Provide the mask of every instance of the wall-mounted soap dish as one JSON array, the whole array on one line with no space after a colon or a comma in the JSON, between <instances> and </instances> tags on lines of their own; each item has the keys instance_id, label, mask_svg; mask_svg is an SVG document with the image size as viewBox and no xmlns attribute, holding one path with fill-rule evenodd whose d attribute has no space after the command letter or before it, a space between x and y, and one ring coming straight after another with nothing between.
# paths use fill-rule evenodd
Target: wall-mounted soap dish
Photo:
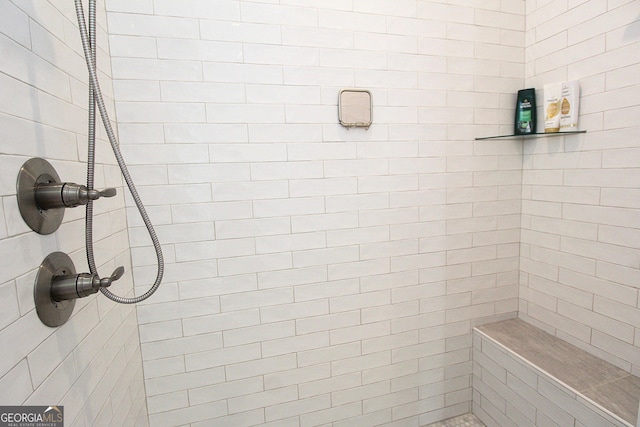
<instances>
[{"instance_id":1,"label":"wall-mounted soap dish","mask_svg":"<svg viewBox=\"0 0 640 427\"><path fill-rule=\"evenodd\" d=\"M363 127L367 130L372 123L372 97L370 91L362 89L342 89L339 94L339 103L338 107L340 124L346 127Z\"/></svg>"}]
</instances>

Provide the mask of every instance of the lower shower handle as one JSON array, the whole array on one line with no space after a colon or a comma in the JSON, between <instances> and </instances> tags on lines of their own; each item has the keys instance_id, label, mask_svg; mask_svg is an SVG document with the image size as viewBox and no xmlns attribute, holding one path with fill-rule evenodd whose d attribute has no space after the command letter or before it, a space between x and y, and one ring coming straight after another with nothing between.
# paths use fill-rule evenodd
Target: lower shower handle
<instances>
[{"instance_id":1,"label":"lower shower handle","mask_svg":"<svg viewBox=\"0 0 640 427\"><path fill-rule=\"evenodd\" d=\"M37 314L44 324L51 327L61 326L69 319L73 311L76 299L91 295L103 288L109 287L113 282L121 278L124 273L124 267L120 266L109 276L101 279L97 274L83 273L77 274L73 262L68 255L62 252L55 252L48 255L41 264L36 277L34 289L34 300Z\"/></svg>"},{"instance_id":2,"label":"lower shower handle","mask_svg":"<svg viewBox=\"0 0 640 427\"><path fill-rule=\"evenodd\" d=\"M102 287L109 287L113 281L117 280L124 274L124 269L121 265L109 277L101 279L98 275L93 275L89 273L82 273L75 275L60 276L54 277L51 286L51 298L56 301L60 301L69 300L86 297L95 293Z\"/></svg>"}]
</instances>

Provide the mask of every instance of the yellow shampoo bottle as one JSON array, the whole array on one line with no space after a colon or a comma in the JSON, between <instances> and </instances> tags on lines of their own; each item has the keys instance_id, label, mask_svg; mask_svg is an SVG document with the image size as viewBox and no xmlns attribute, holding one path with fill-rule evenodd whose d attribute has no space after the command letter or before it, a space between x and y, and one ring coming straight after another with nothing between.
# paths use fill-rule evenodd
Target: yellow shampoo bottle
<instances>
[{"instance_id":1,"label":"yellow shampoo bottle","mask_svg":"<svg viewBox=\"0 0 640 427\"><path fill-rule=\"evenodd\" d=\"M544 105L545 123L544 128L546 133L551 133L558 132L560 128L561 106L562 82L556 82L558 83L544 84L544 97L545 101Z\"/></svg>"}]
</instances>

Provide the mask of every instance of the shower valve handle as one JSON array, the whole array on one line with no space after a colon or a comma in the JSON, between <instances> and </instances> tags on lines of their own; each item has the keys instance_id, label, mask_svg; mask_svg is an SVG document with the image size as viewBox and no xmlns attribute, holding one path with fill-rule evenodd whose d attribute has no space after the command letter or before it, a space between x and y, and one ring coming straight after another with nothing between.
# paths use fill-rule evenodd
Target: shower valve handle
<instances>
[{"instance_id":1,"label":"shower valve handle","mask_svg":"<svg viewBox=\"0 0 640 427\"><path fill-rule=\"evenodd\" d=\"M108 287L112 284L111 283L119 279L123 276L125 270L123 266L118 266L113 272L110 276L106 278L100 279L99 280L100 287Z\"/></svg>"},{"instance_id":2,"label":"shower valve handle","mask_svg":"<svg viewBox=\"0 0 640 427\"><path fill-rule=\"evenodd\" d=\"M108 188L100 191L93 189L95 190L86 190L87 192L87 198L91 200L96 200L100 198L101 197L112 197L116 195L117 193L115 188ZM84 186L80 186L82 187L87 188Z\"/></svg>"},{"instance_id":3,"label":"shower valve handle","mask_svg":"<svg viewBox=\"0 0 640 427\"><path fill-rule=\"evenodd\" d=\"M47 183L39 184L35 189L35 197L37 206L43 210L54 208L59 208L76 207L80 205L85 205L91 200L96 200L102 197L112 197L116 195L116 188L110 188L100 191L92 189L90 191L86 186L73 183L58 183Z\"/></svg>"},{"instance_id":4,"label":"shower valve handle","mask_svg":"<svg viewBox=\"0 0 640 427\"><path fill-rule=\"evenodd\" d=\"M124 267L118 266L110 276L102 279L97 275L93 275L89 273L81 273L76 275L66 276L58 276L54 278L51 287L51 298L56 301L71 300L88 296L95 293L101 288L110 286L115 281L121 278L124 273Z\"/></svg>"},{"instance_id":5,"label":"shower valve handle","mask_svg":"<svg viewBox=\"0 0 640 427\"><path fill-rule=\"evenodd\" d=\"M23 164L18 175L16 187L19 211L22 217L31 229L41 234L50 234L56 231L62 222L64 216L65 208L75 207L88 204L90 200L95 200L101 197L112 197L116 195L116 188L108 188L101 191L87 188L87 186L69 182L63 182L51 164L42 158L32 158Z\"/></svg>"}]
</instances>

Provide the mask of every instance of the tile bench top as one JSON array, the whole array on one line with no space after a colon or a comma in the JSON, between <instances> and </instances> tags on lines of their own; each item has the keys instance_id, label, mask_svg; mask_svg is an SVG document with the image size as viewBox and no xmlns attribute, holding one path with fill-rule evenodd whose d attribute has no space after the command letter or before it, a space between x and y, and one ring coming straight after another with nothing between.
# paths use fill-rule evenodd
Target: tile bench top
<instances>
[{"instance_id":1,"label":"tile bench top","mask_svg":"<svg viewBox=\"0 0 640 427\"><path fill-rule=\"evenodd\" d=\"M570 387L635 426L638 419L638 403L640 399L640 378L601 359L520 319L511 319L475 327L480 331Z\"/></svg>"}]
</instances>

